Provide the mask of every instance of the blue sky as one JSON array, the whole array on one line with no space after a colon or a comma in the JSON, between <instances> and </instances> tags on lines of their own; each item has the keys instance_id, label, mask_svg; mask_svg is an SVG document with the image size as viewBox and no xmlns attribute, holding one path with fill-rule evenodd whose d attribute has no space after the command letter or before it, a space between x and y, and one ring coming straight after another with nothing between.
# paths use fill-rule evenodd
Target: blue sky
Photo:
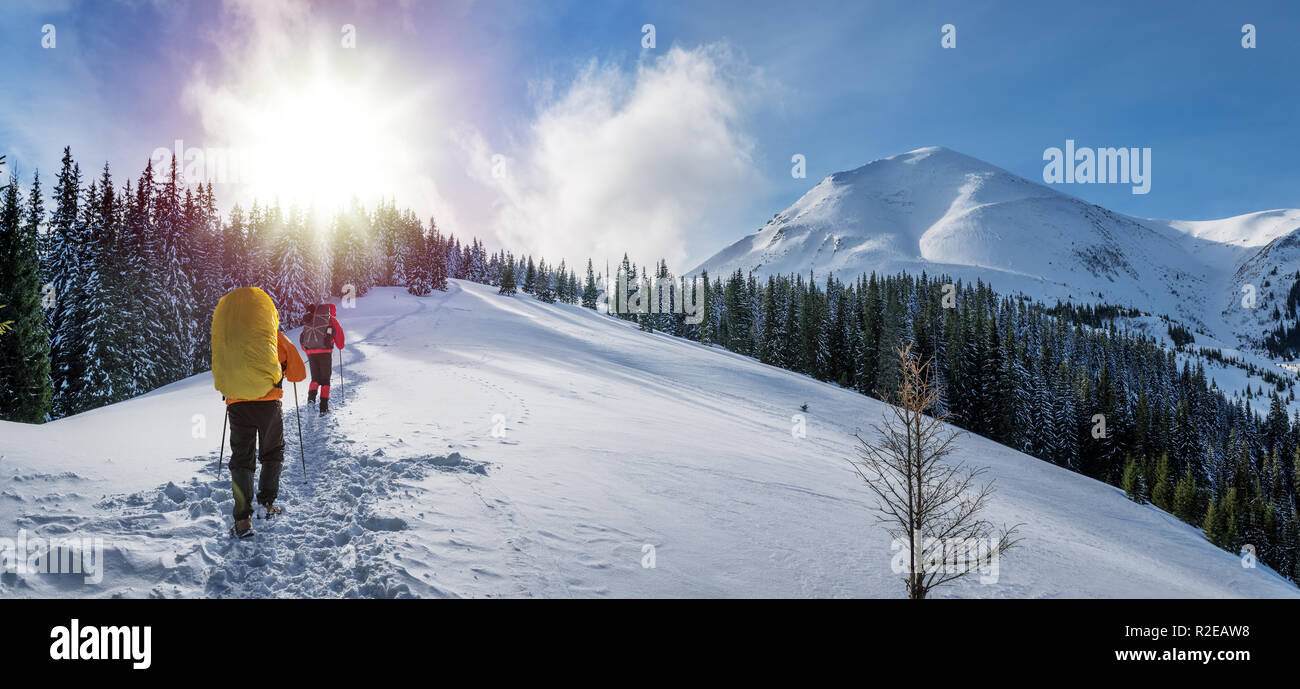
<instances>
[{"instance_id":1,"label":"blue sky","mask_svg":"<svg viewBox=\"0 0 1300 689\"><path fill-rule=\"evenodd\" d=\"M1017 3L967 2L344 2L301 5L275 2L182 3L10 2L0 6L0 149L29 181L31 167L51 176L62 145L70 144L85 168L98 169L107 159L120 175L136 176L154 149L181 138L193 146L240 146L257 135L257 104L294 92L307 71L366 88L359 101L402 104L359 114L354 122L383 117L383 156L340 176L342 188L384 180L399 203L442 218L452 230L568 257L614 252L621 246L687 267L767 220L827 174L922 146L944 145L1040 182L1044 149L1074 138L1080 146L1151 147L1154 167L1151 193L1134 196L1125 185L1068 185L1061 190L1119 211L1143 217L1203 219L1300 204L1300 51L1300 6L1286 2ZM222 194L228 202L293 194L274 180ZM339 26L356 26L356 49L338 51ZM797 152L807 157L807 179L792 179L790 157ZM1259 47L1242 49L1241 25L1255 24ZM57 49L41 49L41 26L56 25ZM941 49L941 25L957 27L957 48ZM488 175L496 152L509 161L507 178ZM643 49L641 26L655 25L656 47ZM252 124L233 125L230 114L250 108Z\"/></svg>"}]
</instances>

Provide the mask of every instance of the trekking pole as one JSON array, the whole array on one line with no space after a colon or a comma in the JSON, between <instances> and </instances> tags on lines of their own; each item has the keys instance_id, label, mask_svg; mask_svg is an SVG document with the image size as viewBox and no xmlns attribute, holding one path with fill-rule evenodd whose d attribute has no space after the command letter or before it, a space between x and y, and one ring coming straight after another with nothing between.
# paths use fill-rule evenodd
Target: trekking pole
<instances>
[{"instance_id":1,"label":"trekking pole","mask_svg":"<svg viewBox=\"0 0 1300 689\"><path fill-rule=\"evenodd\" d=\"M342 352L340 348L338 351L339 355L340 373L339 388L340 386L340 402L343 402L343 394L341 390L344 384L344 380L343 363Z\"/></svg>"},{"instance_id":2,"label":"trekking pole","mask_svg":"<svg viewBox=\"0 0 1300 689\"><path fill-rule=\"evenodd\" d=\"M228 418L228 406L223 414L223 427L221 439L221 445L219 449L219 460L217 476L218 480L220 479L222 470L222 464L224 456L224 448Z\"/></svg>"},{"instance_id":3,"label":"trekking pole","mask_svg":"<svg viewBox=\"0 0 1300 689\"><path fill-rule=\"evenodd\" d=\"M307 477L305 459L305 451L303 447L303 439L301 425L301 417L298 404L298 397L296 381L293 381L295 405L295 411L297 418L300 452L304 476L304 484L307 483Z\"/></svg>"}]
</instances>

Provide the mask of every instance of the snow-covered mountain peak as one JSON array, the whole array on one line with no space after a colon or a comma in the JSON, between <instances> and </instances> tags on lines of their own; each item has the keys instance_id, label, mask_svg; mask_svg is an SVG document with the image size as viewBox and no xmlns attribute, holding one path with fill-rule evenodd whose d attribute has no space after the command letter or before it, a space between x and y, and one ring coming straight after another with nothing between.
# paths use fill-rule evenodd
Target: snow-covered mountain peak
<instances>
[{"instance_id":1,"label":"snow-covered mountain peak","mask_svg":"<svg viewBox=\"0 0 1300 689\"><path fill-rule=\"evenodd\" d=\"M941 273L969 281L980 279L1005 293L1023 293L1047 302L1059 299L1130 306L1155 315L1168 315L1228 342L1258 340L1259 333L1238 333L1222 317L1222 304L1236 293L1231 276L1270 243L1300 229L1300 209L1270 210L1210 221L1151 220L1119 214L951 149L931 146L876 160L855 169L829 175L756 232L738 240L698 266L692 273L729 274L737 270L760 274L833 273L849 279L863 273Z\"/></svg>"},{"instance_id":2,"label":"snow-covered mountain peak","mask_svg":"<svg viewBox=\"0 0 1300 689\"><path fill-rule=\"evenodd\" d=\"M1060 193L1024 179L998 167L943 147L927 147L870 162L858 168L829 175L769 224L803 221L811 226L832 222L842 226L837 234L852 234L854 230L870 231L880 224L915 235L948 216L983 204L1004 202L1034 197L1063 197Z\"/></svg>"},{"instance_id":3,"label":"snow-covered mountain peak","mask_svg":"<svg viewBox=\"0 0 1300 689\"><path fill-rule=\"evenodd\" d=\"M1300 209L1275 209L1244 214L1221 219L1198 221L1174 220L1163 221L1171 227L1194 237L1229 245L1244 247L1261 247L1300 228Z\"/></svg>"}]
</instances>

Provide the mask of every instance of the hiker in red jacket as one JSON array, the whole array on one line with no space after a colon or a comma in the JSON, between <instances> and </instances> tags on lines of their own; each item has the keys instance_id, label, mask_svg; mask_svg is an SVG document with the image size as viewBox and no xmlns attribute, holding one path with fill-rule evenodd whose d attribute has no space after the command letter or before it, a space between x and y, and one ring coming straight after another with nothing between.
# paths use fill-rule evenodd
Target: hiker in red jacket
<instances>
[{"instance_id":1,"label":"hiker in red jacket","mask_svg":"<svg viewBox=\"0 0 1300 689\"><path fill-rule=\"evenodd\" d=\"M330 384L333 348L343 349L345 341L344 332L336 318L336 309L334 304L309 305L303 329L300 336L300 344L308 356L311 379L307 401L308 405L315 404L318 388L320 392L320 413L327 413L330 394Z\"/></svg>"}]
</instances>

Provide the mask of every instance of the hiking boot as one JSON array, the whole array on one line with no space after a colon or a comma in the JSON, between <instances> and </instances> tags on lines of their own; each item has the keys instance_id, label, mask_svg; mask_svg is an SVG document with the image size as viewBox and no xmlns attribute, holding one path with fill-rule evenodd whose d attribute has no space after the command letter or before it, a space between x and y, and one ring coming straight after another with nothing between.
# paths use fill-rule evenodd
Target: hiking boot
<instances>
[{"instance_id":1,"label":"hiking boot","mask_svg":"<svg viewBox=\"0 0 1300 689\"><path fill-rule=\"evenodd\" d=\"M317 395L317 390L309 390L307 397L307 404L311 405L315 403Z\"/></svg>"},{"instance_id":2,"label":"hiking boot","mask_svg":"<svg viewBox=\"0 0 1300 689\"><path fill-rule=\"evenodd\" d=\"M236 520L232 530L232 534L239 538L247 538L253 535L251 519L244 519L240 520Z\"/></svg>"},{"instance_id":3,"label":"hiking boot","mask_svg":"<svg viewBox=\"0 0 1300 689\"><path fill-rule=\"evenodd\" d=\"M319 412L323 414L328 412L329 410L328 408L329 398L321 398L319 408Z\"/></svg>"},{"instance_id":4,"label":"hiking boot","mask_svg":"<svg viewBox=\"0 0 1300 689\"><path fill-rule=\"evenodd\" d=\"M282 514L282 509L272 504L266 503L261 504L265 512L264 519L270 519L281 514Z\"/></svg>"}]
</instances>

